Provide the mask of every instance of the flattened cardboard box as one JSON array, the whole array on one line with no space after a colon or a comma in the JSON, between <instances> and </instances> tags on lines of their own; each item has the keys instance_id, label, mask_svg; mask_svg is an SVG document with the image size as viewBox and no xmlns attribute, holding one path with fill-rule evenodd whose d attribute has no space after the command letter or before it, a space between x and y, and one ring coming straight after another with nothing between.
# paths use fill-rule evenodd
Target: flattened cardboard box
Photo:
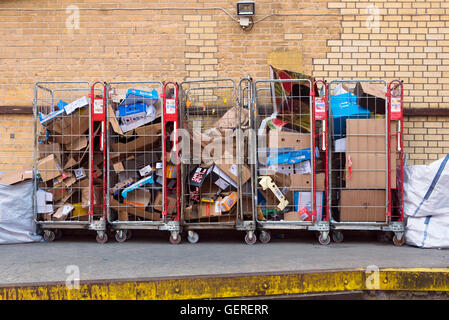
<instances>
[{"instance_id":1,"label":"flattened cardboard box","mask_svg":"<svg viewBox=\"0 0 449 320\"><path fill-rule=\"evenodd\" d=\"M40 175L43 182L45 182L53 179L61 175L62 174L62 170L61 166L57 160L56 156L52 154L38 161L37 165L37 169Z\"/></svg>"},{"instance_id":2,"label":"flattened cardboard box","mask_svg":"<svg viewBox=\"0 0 449 320\"><path fill-rule=\"evenodd\" d=\"M54 141L61 144L70 144L76 141L79 137L81 135L85 133L89 130L90 123L89 118L88 109L86 108L78 111L72 115L68 116L60 117L54 120L50 125L49 129L55 133L53 136Z\"/></svg>"},{"instance_id":3,"label":"flattened cardboard box","mask_svg":"<svg viewBox=\"0 0 449 320\"><path fill-rule=\"evenodd\" d=\"M347 119L346 155L346 163L345 167L346 171L346 188L351 189L381 189L386 188L386 177L387 171L386 164L387 160L386 147L386 126L385 119ZM390 160L391 187L396 189L396 173L398 154L395 150L397 146L397 122L391 122L391 137L390 144L391 156ZM351 161L351 172L353 173L349 174L349 166Z\"/></svg>"},{"instance_id":4,"label":"flattened cardboard box","mask_svg":"<svg viewBox=\"0 0 449 320\"><path fill-rule=\"evenodd\" d=\"M340 209L340 222L382 222L386 221L386 190L346 190L341 190Z\"/></svg>"},{"instance_id":5,"label":"flattened cardboard box","mask_svg":"<svg viewBox=\"0 0 449 320\"><path fill-rule=\"evenodd\" d=\"M177 204L177 198L173 196L167 195L167 215L172 215L174 212L176 208ZM162 196L162 192L158 192L155 198L153 206L154 210L162 212L163 211L163 207L162 205L163 201Z\"/></svg>"},{"instance_id":6,"label":"flattened cardboard box","mask_svg":"<svg viewBox=\"0 0 449 320\"><path fill-rule=\"evenodd\" d=\"M58 143L49 143L47 144L43 143L39 143L37 144L38 148L38 160L42 159L50 155L50 154L54 154L56 157L59 163L62 163L62 152L61 145Z\"/></svg>"},{"instance_id":7,"label":"flattened cardboard box","mask_svg":"<svg viewBox=\"0 0 449 320\"><path fill-rule=\"evenodd\" d=\"M127 154L132 153L136 151L140 151L145 150L145 148L150 146L162 138L159 136L161 132L161 123L145 126L149 128L141 129L147 132L152 132L152 134L148 136L140 136L136 139L132 141L125 143L121 143L121 142L113 144L111 146L112 151L117 154L113 154L112 157L117 157L121 154Z\"/></svg>"},{"instance_id":8,"label":"flattened cardboard box","mask_svg":"<svg viewBox=\"0 0 449 320\"><path fill-rule=\"evenodd\" d=\"M31 167L25 167L17 171L1 174L0 175L0 184L9 185L13 185L13 184L28 180L33 178L33 168Z\"/></svg>"},{"instance_id":9,"label":"flattened cardboard box","mask_svg":"<svg viewBox=\"0 0 449 320\"><path fill-rule=\"evenodd\" d=\"M226 174L233 182L238 184L239 180L239 173L238 168L240 167L236 164L216 164L216 166ZM250 178L251 174L250 170L247 165L243 164L242 163L241 168L242 185L246 183Z\"/></svg>"}]
</instances>

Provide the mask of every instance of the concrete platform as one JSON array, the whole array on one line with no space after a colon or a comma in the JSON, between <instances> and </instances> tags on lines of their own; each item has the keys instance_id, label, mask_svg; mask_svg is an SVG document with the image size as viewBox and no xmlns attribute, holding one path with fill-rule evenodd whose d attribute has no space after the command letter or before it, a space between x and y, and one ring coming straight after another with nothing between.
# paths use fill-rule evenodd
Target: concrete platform
<instances>
[{"instance_id":1,"label":"concrete platform","mask_svg":"<svg viewBox=\"0 0 449 320\"><path fill-rule=\"evenodd\" d=\"M200 233L200 241L196 244L190 244L185 241L178 245L171 245L168 241L168 233L135 232L132 239L124 243L116 243L114 239L103 245L97 244L93 233L66 235L60 240L50 243L40 243L9 245L0 245L0 284L25 284L55 282L65 282L74 266L79 267L80 281L89 280L163 278L170 277L181 278L185 276L265 273L294 272L367 268L372 265L383 268L449 268L449 250L421 249L408 246L396 247L390 242L386 243L378 242L372 233L345 233L345 242L323 246L319 245L314 236L308 232L292 233L286 232L282 239L277 236L268 244L256 244L251 246L244 244L243 233L229 232L209 232Z\"/></svg>"}]
</instances>

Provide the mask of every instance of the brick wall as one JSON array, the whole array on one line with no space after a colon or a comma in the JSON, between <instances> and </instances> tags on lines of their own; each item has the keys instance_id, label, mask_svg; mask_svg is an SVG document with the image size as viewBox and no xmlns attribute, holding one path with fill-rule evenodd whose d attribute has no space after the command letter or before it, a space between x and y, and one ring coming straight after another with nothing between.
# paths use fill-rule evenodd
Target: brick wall
<instances>
[{"instance_id":1,"label":"brick wall","mask_svg":"<svg viewBox=\"0 0 449 320\"><path fill-rule=\"evenodd\" d=\"M449 4L444 1L370 1L288 0L282 1L256 0L256 21L274 13L281 13L258 22L251 31L245 32L224 10L235 16L235 0L207 1L194 0L150 1L113 0L103 1L42 0L38 2L26 0L0 2L0 107L1 106L31 106L34 82L42 80L52 81L79 80L176 80L221 77L238 79L249 74L257 78L268 78L267 61L275 63L286 57L299 57L292 65L296 70L329 80L339 78L400 78L405 81L405 107L424 108L449 108ZM424 127L425 123L440 123L443 128L428 128L439 132L424 146L414 146L412 142L420 138L420 134L409 130L404 138L413 164L432 160L448 150L443 145L448 136L444 131L444 118L410 118L406 124L407 130ZM12 139L9 131L23 127L23 119L32 124L32 116L7 116L9 121L17 121L6 129L1 129L0 151L32 150L32 143ZM65 11L74 5L79 8L79 28L72 29L74 11ZM1 156L0 171L11 167L10 156ZM379 12L379 25L376 29L376 16L366 10L369 5L375 5ZM51 9L46 11L1 10L14 8ZM24 133L29 140L32 136L32 126ZM110 10L113 8L133 8L136 10ZM426 159L419 148L424 148ZM138 8L152 8L155 10L142 10Z\"/></svg>"},{"instance_id":2,"label":"brick wall","mask_svg":"<svg viewBox=\"0 0 449 320\"><path fill-rule=\"evenodd\" d=\"M328 8L338 9L341 16L341 34L339 38L328 40L328 50L324 58L314 59L314 76L330 79L364 79L369 78L391 80L398 77L404 81L404 108L449 108L449 2L437 0L431 1L404 0L398 1L364 1L344 0L328 2ZM409 164L425 164L442 157L449 152L449 144L448 117L406 117L404 127L404 151L409 153Z\"/></svg>"}]
</instances>

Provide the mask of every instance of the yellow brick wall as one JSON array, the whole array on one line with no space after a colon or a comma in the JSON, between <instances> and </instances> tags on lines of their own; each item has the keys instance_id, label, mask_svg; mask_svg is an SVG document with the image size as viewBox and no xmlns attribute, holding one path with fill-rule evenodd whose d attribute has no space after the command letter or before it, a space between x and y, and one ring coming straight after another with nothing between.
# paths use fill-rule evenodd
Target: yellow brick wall
<instances>
[{"instance_id":1,"label":"yellow brick wall","mask_svg":"<svg viewBox=\"0 0 449 320\"><path fill-rule=\"evenodd\" d=\"M327 41L328 48L325 58L314 59L314 76L329 79L384 79L388 81L397 78L404 80L404 108L449 108L449 2L441 0L425 1L410 0L390 1L364 1L342 0L328 2L328 8L337 9L341 15L341 36ZM408 164L425 164L442 157L449 152L449 130L448 117L406 117L404 125L404 151L410 154Z\"/></svg>"},{"instance_id":2,"label":"yellow brick wall","mask_svg":"<svg viewBox=\"0 0 449 320\"><path fill-rule=\"evenodd\" d=\"M264 18L246 33L235 20L235 0L202 1L198 0L146 1L116 0L100 1L42 0L38 2L29 0L0 2L0 106L31 106L33 94L33 83L37 81L98 80L181 80L216 77L237 79L249 74L256 78L268 78L268 61L283 61L282 57L299 57L292 65L299 71L324 79L379 78L387 79L400 78L405 82L405 106L416 108L449 108L449 3L443 0L431 1L372 1L288 0L282 1L256 0L256 21ZM9 137L12 130L22 128L25 120L32 124L32 116L6 116L1 117L0 171L18 164L7 152L33 150L32 141ZM413 130L406 135L407 151L411 153L410 159L415 163L430 161L448 151L443 145L449 136L438 128L426 128L440 131L424 147L425 160L420 146L412 146L412 141L421 137ZM416 128L424 121L444 125L444 118L419 120L411 117L405 125L407 129ZM379 29L367 28L367 21L375 22L367 7L375 4L379 11ZM74 11L66 11L71 5L79 8L79 29L67 28ZM37 11L20 11L15 8L50 9ZM25 129L28 138L32 137L32 126ZM3 122L15 122L4 129ZM114 8L126 8L134 10L110 10Z\"/></svg>"}]
</instances>

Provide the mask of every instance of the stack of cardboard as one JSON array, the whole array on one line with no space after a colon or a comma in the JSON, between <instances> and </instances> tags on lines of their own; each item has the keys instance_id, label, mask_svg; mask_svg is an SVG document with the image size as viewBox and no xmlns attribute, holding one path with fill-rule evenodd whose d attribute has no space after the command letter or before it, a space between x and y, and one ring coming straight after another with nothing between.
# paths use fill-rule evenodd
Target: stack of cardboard
<instances>
[{"instance_id":1,"label":"stack of cardboard","mask_svg":"<svg viewBox=\"0 0 449 320\"><path fill-rule=\"evenodd\" d=\"M200 131L190 130L193 145L201 141L201 153L203 157L199 158L194 154L200 164L188 167L187 187L189 191L186 208L184 210L184 220L189 221L205 221L234 222L240 207L246 217L252 215L252 199L244 190L250 188L251 173L248 165L237 160L244 158L246 148L241 147L243 157L237 155L237 138L233 129L238 128L240 118L240 125L247 125L249 115L248 110L237 107L232 107L226 111L224 115L207 127L202 127ZM202 124L209 123L203 120Z\"/></svg>"},{"instance_id":2,"label":"stack of cardboard","mask_svg":"<svg viewBox=\"0 0 449 320\"><path fill-rule=\"evenodd\" d=\"M162 220L162 197L163 175L161 105L158 92L154 90L149 91L145 90L133 89L123 90L112 88L111 103L108 107L108 115L110 126L110 170L109 175L110 183L110 206L113 215L111 219L122 221L139 221L143 220L158 221ZM176 209L176 196L172 194L167 195L168 206L167 219L173 219ZM172 164L167 164L167 176L169 183L169 188L176 184L176 171Z\"/></svg>"},{"instance_id":3,"label":"stack of cardboard","mask_svg":"<svg viewBox=\"0 0 449 320\"><path fill-rule=\"evenodd\" d=\"M89 171L89 102L88 97L84 96L69 103L61 100L57 103L57 110L47 114L39 113L39 118L41 126L38 138L36 172L37 176L38 188L36 195L38 219L43 220L57 221L72 220L88 220L88 213L90 200ZM97 169L100 162L97 157L94 161L94 170L95 174L92 178L94 185L94 213L101 214L102 191L100 181L96 181L101 175L101 171Z\"/></svg>"},{"instance_id":4,"label":"stack of cardboard","mask_svg":"<svg viewBox=\"0 0 449 320\"><path fill-rule=\"evenodd\" d=\"M386 123L385 119L346 119L347 133L345 155L345 189L341 190L340 207L340 221L346 221L379 222L385 221L386 207L387 168L388 162L386 130ZM397 144L397 123L392 121L391 126L390 149L391 154L390 159L390 178L391 188L396 188L396 163L399 155L395 152Z\"/></svg>"},{"instance_id":5,"label":"stack of cardboard","mask_svg":"<svg viewBox=\"0 0 449 320\"><path fill-rule=\"evenodd\" d=\"M273 119L268 122L267 128L263 127L264 121L262 121L259 137L258 158L259 163L258 170L258 219L265 220L306 221L321 220L323 209L323 199L325 187L325 173L315 173L315 213L312 209L312 189L313 179L311 161L312 137L311 133L305 133L286 122L278 119ZM263 139L267 139L267 144L264 143ZM265 145L269 148L261 147Z\"/></svg>"}]
</instances>

